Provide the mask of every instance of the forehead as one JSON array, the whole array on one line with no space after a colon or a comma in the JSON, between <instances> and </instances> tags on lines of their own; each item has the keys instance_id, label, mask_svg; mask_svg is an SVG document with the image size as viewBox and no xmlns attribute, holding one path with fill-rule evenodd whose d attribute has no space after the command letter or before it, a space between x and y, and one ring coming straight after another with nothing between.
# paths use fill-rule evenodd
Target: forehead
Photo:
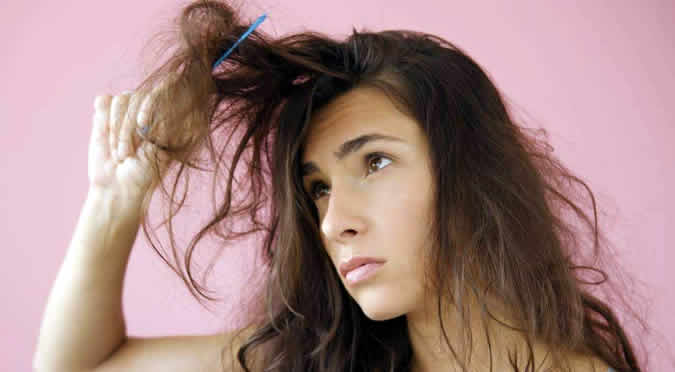
<instances>
[{"instance_id":1,"label":"forehead","mask_svg":"<svg viewBox=\"0 0 675 372\"><path fill-rule=\"evenodd\" d=\"M338 144L362 134L375 132L381 134L398 136L411 141L418 135L419 129L414 120L400 112L387 95L375 88L356 88L338 97L316 112L312 114L308 136L305 141L305 153L311 153L321 148L328 147L332 152Z\"/></svg>"}]
</instances>

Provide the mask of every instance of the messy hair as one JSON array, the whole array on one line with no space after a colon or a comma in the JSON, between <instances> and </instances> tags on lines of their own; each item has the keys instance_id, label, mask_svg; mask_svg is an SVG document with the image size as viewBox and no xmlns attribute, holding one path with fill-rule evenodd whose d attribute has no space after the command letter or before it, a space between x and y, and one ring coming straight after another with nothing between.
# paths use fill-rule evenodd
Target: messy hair
<instances>
[{"instance_id":1,"label":"messy hair","mask_svg":"<svg viewBox=\"0 0 675 372\"><path fill-rule=\"evenodd\" d=\"M550 346L549 358L564 371L566 352L600 358L618 371L642 371L634 345L618 316L619 304L623 317L631 315L644 325L626 300L611 302L623 298L601 266L611 262L611 246L599 226L595 197L586 182L566 168L555 156L544 129L530 130L516 120L511 108L483 69L459 47L438 36L410 30L356 31L341 41L311 30L274 39L257 28L215 70L212 65L250 26L232 4L219 1L195 1L185 6L176 21L177 30L160 51L172 50L170 56L135 88L140 95L149 94L160 82L165 87L147 109L152 126L144 138L156 144L171 161L170 168L154 167L157 177L143 203L143 230L153 248L186 284L194 298L214 300L191 273L193 251L206 235L221 238L220 248L251 234L261 234L260 253L265 280L247 312L254 330L236 351L237 361L244 370L269 371L409 371L413 355L404 315L383 322L369 319L345 289L323 245L317 209L302 183L301 161L312 113L351 90L365 87L377 89L417 122L428 138L434 191L431 248L425 258L425 285L432 289L441 328L459 366L468 370L467 355L454 352L456 345L450 345L441 316L449 304L465 319L470 319L467 295L476 296L483 320L493 319L485 296L492 295L517 313L516 324L500 324L521 333L530 350L523 366L516 353L508 354L514 371L535 371L536 365L531 347L535 341ZM190 171L213 171L214 215L189 242L181 266L171 223L187 196ZM161 224L167 224L175 265L156 248L147 216L151 197L159 190L170 203L169 215ZM471 340L471 328L457 323L458 328ZM180 181L186 181L182 196L176 201ZM225 180L225 193L216 191L220 179ZM588 280L588 272L597 273L601 280Z\"/></svg>"}]
</instances>

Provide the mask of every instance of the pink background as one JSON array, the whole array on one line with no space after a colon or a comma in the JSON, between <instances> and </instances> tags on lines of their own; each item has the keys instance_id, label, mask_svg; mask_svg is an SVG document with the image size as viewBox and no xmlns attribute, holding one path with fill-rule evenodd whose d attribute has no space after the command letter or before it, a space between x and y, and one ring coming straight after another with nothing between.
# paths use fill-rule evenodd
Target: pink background
<instances>
[{"instance_id":1,"label":"pink background","mask_svg":"<svg viewBox=\"0 0 675 372\"><path fill-rule=\"evenodd\" d=\"M674 185L675 135L675 42L675 3L669 0L568 2L507 1L401 1L395 0L322 2L293 0L278 2L246 1L249 20L267 11L268 17L260 28L277 36L307 28L335 35L347 35L352 25L375 30L405 28L437 33L464 48L490 75L501 90L528 114L533 123L548 128L556 153L593 188L601 207L611 213L603 222L620 254L619 259L642 284L650 302L647 316L656 333L645 340L651 352L651 371L675 370L671 351L674 339L675 322L670 314L675 305L672 294L675 230L672 189ZM57 1L5 2L0 13L0 34L3 56L0 60L0 145L4 155L0 159L0 234L4 242L0 285L6 294L0 308L0 371L30 371L31 361L46 300L70 240L87 190L87 149L95 94L116 94L133 86L140 76L140 46L177 12L181 3L165 1L124 1ZM234 325L227 317L236 312L239 291L244 287L243 268L250 267L250 247L230 251L208 283L227 299L210 312L199 307L141 237L135 246L128 269L124 298L129 333L138 336L211 333ZM194 207L185 221L199 222L199 209L207 206Z\"/></svg>"}]
</instances>

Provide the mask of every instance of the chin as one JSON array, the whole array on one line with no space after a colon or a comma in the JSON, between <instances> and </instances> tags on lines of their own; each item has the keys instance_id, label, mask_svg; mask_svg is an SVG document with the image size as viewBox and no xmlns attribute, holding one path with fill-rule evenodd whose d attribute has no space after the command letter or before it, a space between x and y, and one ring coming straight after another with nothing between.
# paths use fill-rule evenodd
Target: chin
<instances>
[{"instance_id":1,"label":"chin","mask_svg":"<svg viewBox=\"0 0 675 372\"><path fill-rule=\"evenodd\" d=\"M390 320L396 318L400 316L400 314L396 313L376 313L371 315L366 313L366 316L370 319L374 321L385 321Z\"/></svg>"},{"instance_id":2,"label":"chin","mask_svg":"<svg viewBox=\"0 0 675 372\"><path fill-rule=\"evenodd\" d=\"M385 321L396 318L404 314L400 312L385 311L387 309L368 309L362 307L362 310L366 316L370 319L374 321ZM371 310L373 311L366 311Z\"/></svg>"},{"instance_id":3,"label":"chin","mask_svg":"<svg viewBox=\"0 0 675 372\"><path fill-rule=\"evenodd\" d=\"M400 316L407 313L395 304L384 301L376 296L366 296L362 295L354 299L366 317L374 321L386 321Z\"/></svg>"}]
</instances>

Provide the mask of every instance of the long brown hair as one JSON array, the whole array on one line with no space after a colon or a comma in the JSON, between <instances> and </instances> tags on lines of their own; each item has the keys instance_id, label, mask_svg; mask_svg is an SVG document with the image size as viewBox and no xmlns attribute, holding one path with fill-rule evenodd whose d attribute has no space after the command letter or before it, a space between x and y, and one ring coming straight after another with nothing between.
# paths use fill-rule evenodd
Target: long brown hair
<instances>
[{"instance_id":1,"label":"long brown hair","mask_svg":"<svg viewBox=\"0 0 675 372\"><path fill-rule=\"evenodd\" d=\"M387 321L373 321L366 317L344 288L322 244L317 210L302 186L300 163L311 114L339 95L357 87L376 87L418 122L429 140L435 190L433 248L426 260L429 287L434 290L440 324L445 334L441 312L446 301L468 318L467 294L474 294L483 306L482 315L490 317L490 309L483 300L487 292L517 312L517 325L507 325L521 331L530 347L535 340L551 346L551 358L562 366L566 351L599 357L618 371L642 371L634 346L616 314L621 302L623 315L633 315L645 327L625 300L612 306L599 293L612 287L610 277L598 266L611 262L611 247L598 225L598 211L592 190L554 156L545 130L532 131L517 123L504 98L481 67L457 46L437 36L409 30L356 31L342 41L309 31L275 39L256 29L214 72L211 65L249 28L232 5L218 1L195 1L185 7L177 20L177 38L168 40L161 51L172 49L171 56L142 82L136 90L146 95L160 82L166 85L147 112L153 125L147 136L169 154L176 175L170 192L163 185L168 176L156 168L157 180L151 190L159 189L172 202L167 220L175 266L158 251L149 234L148 220L144 218L143 229L156 252L182 278L195 298L213 299L190 273L193 250L206 234L214 234L227 243L253 233L263 233L262 252L265 280L252 306L256 328L237 352L238 362L250 372L250 351L260 348L260 371L409 371L412 353L404 315ZM223 163L226 168L226 188L211 220L191 239L184 257L185 276L178 260L171 219L183 205L188 188L174 206L180 179L188 181L190 169L202 170L199 155L205 150L214 165L214 191ZM535 371L532 349L523 370L516 356L510 357L513 370ZM232 227L244 217L251 224L241 231ZM589 282L585 270L600 274L601 280ZM234 174L243 161L243 177ZM152 194L143 203L146 215Z\"/></svg>"}]
</instances>

